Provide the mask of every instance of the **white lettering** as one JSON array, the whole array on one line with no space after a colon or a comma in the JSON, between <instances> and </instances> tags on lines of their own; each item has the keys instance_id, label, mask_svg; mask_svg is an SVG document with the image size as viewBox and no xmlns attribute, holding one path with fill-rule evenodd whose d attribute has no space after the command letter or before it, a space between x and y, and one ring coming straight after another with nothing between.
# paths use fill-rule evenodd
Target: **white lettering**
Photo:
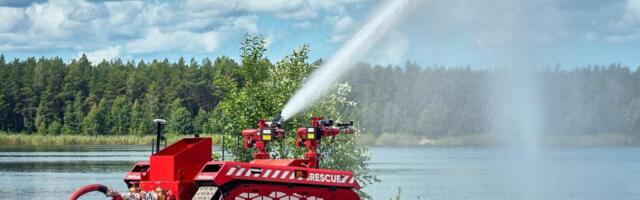
<instances>
[{"instance_id":1,"label":"white lettering","mask_svg":"<svg viewBox=\"0 0 640 200\"><path fill-rule=\"evenodd\" d=\"M323 174L313 173L309 173L308 178L307 176L307 181L327 182L332 183L340 183L344 177L345 176L333 174Z\"/></svg>"}]
</instances>

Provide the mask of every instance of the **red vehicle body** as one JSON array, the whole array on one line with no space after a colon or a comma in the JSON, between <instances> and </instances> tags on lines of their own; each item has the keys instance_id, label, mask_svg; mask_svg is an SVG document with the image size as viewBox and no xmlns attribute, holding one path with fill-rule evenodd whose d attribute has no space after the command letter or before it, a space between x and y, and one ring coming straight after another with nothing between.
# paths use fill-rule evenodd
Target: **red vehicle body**
<instances>
[{"instance_id":1,"label":"red vehicle body","mask_svg":"<svg viewBox=\"0 0 640 200\"><path fill-rule=\"evenodd\" d=\"M271 140L284 137L284 131L273 122L269 124L262 120L258 123L258 129L248 129L242 132L244 139L245 148L254 147L258 150L254 155L254 160L250 162L218 161L211 161L212 138L185 138L151 155L149 162L137 162L123 179L130 191L126 193L119 193L108 187L98 184L88 185L77 190L69 199L75 200L86 193L94 191L102 192L112 199L117 200L142 199L181 200L191 199L258 200L325 200L360 199L355 190L361 189L357 179L352 172L319 168L318 147L322 137L335 136L341 133L350 133L344 125L333 126L333 122L314 117L310 128L301 128L297 130L296 143L299 147L305 146L310 150L305 155L305 159L270 159L266 146Z\"/></svg>"}]
</instances>

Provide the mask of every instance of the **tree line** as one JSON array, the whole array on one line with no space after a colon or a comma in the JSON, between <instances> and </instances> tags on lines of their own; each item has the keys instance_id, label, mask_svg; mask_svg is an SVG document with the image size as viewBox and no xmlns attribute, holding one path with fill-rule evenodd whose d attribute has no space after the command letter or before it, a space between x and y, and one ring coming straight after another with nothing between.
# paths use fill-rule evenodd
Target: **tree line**
<instances>
[{"instance_id":1,"label":"tree line","mask_svg":"<svg viewBox=\"0 0 640 200\"><path fill-rule=\"evenodd\" d=\"M205 59L198 61L192 59L187 63L183 58L175 62L164 61L139 62L115 60L91 64L84 55L65 64L60 58L28 58L24 60L16 59L8 63L0 55L0 82L5 83L0 98L0 129L9 132L20 132L51 135L66 134L102 135L115 134L125 134L140 135L153 133L152 118L167 118L167 132L181 134L206 133L222 134L224 149L232 154L236 161L251 161L251 153L256 149L243 149L240 131L247 128L255 128L257 120L272 118L278 114L286 102L302 84L307 76L320 65L320 61L309 62L309 47L304 44L276 62L272 62L265 57L266 42L264 37L247 35L241 45L241 53L239 62L223 56L212 61ZM285 135L282 142L274 142L269 149L274 158L300 158L306 149L293 147L295 136L293 128L309 124L311 114L323 116L340 121L346 112L352 109L354 104L346 98L350 88L347 84L336 84L333 91L298 115L286 121L284 126L290 133ZM323 152L333 155L322 160L323 168L348 170L356 173L360 185L365 186L376 180L367 167L369 156L367 146L356 144L359 134L350 134L335 138L335 142L323 144ZM369 196L360 191L363 197Z\"/></svg>"},{"instance_id":2,"label":"tree line","mask_svg":"<svg viewBox=\"0 0 640 200\"><path fill-rule=\"evenodd\" d=\"M0 81L3 85L0 89L0 129L9 132L21 132L39 134L85 134L89 135L120 134L132 134L139 135L152 133L153 125L150 119L157 118L170 118L173 122L168 125L169 131L183 133L205 132L211 112L230 89L225 87L232 83L241 87L245 81L248 68L242 68L232 59L222 56L212 61L208 59L197 61L192 59L187 63L184 59L174 62L156 60L149 62L142 61L135 63L131 61L125 62L118 60L91 64L84 55L78 59L71 60L67 65L61 58L31 58L6 61L4 56L0 56Z\"/></svg>"},{"instance_id":3,"label":"tree line","mask_svg":"<svg viewBox=\"0 0 640 200\"><path fill-rule=\"evenodd\" d=\"M403 66L384 66L365 64L360 64L349 74L348 79L352 86L352 91L348 97L359 104L348 115L361 122L360 126L366 129L366 133L376 134L393 133L421 135L433 138L474 134L492 134L493 114L501 104L495 104L496 98L503 98L495 91L506 88L494 85L503 83L494 81L497 77L504 76L507 69L500 68L482 69L463 67L420 66L410 62ZM575 68L542 68L526 72L528 76L535 77L535 84L541 111L542 127L541 134L560 135L609 134L638 134L640 130L640 70L634 69L618 64L605 65L597 65Z\"/></svg>"},{"instance_id":4,"label":"tree line","mask_svg":"<svg viewBox=\"0 0 640 200\"><path fill-rule=\"evenodd\" d=\"M236 126L218 123L217 119L228 117L242 108L237 106L218 108L218 104L230 95L237 99L238 92L267 78L270 69L278 69L277 64L263 57L264 47L257 38L242 43L240 63L226 56L210 59L170 62L166 59L140 62L115 60L91 64L84 55L67 63L60 58L34 58L7 60L0 55L0 127L2 131L35 134L80 134L91 135L124 134L140 135L153 133L152 118L167 118L169 132L186 134L234 131L240 128L227 129L221 126ZM402 66L386 66L358 64L344 80L353 88L346 98L357 103L353 109L345 110L346 116L358 122L360 128L371 134L402 133L435 137L490 133L491 115L494 105L490 99L494 92L490 85L491 78L500 73L500 69L481 69L466 67L419 66L413 62ZM640 132L640 72L618 64L566 69L558 67L535 71L543 103L545 125L544 132L551 134L604 134L611 133L634 134ZM315 61L311 66L278 73L300 82L322 61ZM275 113L287 99L280 99L275 106L262 105ZM248 106L261 103L239 100L235 105ZM297 87L286 86L286 94L293 93ZM252 124L254 119L237 119L247 121L238 124ZM286 95L274 95L273 98L286 98ZM262 89L253 87L253 93L257 93Z\"/></svg>"}]
</instances>

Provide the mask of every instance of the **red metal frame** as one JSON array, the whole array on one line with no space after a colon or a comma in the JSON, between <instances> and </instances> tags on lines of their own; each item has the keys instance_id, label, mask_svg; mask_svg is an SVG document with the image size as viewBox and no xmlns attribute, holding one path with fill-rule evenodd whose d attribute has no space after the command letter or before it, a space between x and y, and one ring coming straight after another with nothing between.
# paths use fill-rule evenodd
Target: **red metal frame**
<instances>
[{"instance_id":1,"label":"red metal frame","mask_svg":"<svg viewBox=\"0 0 640 200\"><path fill-rule=\"evenodd\" d=\"M213 182L215 185L220 186L235 182L244 182L249 181L304 185L311 186L321 186L360 189L360 185L352 172L347 171L323 169L303 167L270 165L253 163L222 161L213 161L206 164L201 172L196 176L194 180L201 183L208 182ZM220 166L218 171L212 172L205 170L209 165L216 165Z\"/></svg>"},{"instance_id":2,"label":"red metal frame","mask_svg":"<svg viewBox=\"0 0 640 200\"><path fill-rule=\"evenodd\" d=\"M285 130L274 126L272 127L268 127L264 119L258 120L258 129L246 129L242 131L243 141L243 145L246 150L250 145L256 148L257 152L253 154L254 159L269 159L270 157L267 147L269 141L263 139L263 131L269 131L271 139L279 139L283 138Z\"/></svg>"},{"instance_id":3,"label":"red metal frame","mask_svg":"<svg viewBox=\"0 0 640 200\"><path fill-rule=\"evenodd\" d=\"M113 199L126 199L131 198L138 199L142 196L151 194L165 196L165 200L177 199L181 200L192 199L200 187L217 187L215 194L225 200L236 199L269 199L273 200L284 199L317 200L360 199L354 190L361 188L354 174L349 171L318 169L318 146L322 138L351 132L347 129L333 126L332 121L325 121L320 117L314 117L311 124L315 132L313 137L308 137L308 128L299 128L296 133L296 142L299 147L303 145L309 150L305 155L305 159L270 159L267 147L269 140L283 138L284 130L275 125L267 125L263 119L258 122L258 129L247 129L242 132L245 149L252 145L259 151L253 155L255 159L251 162L211 161L211 138L185 138L150 156L150 162L137 162L124 178L124 182L131 188L129 193L121 194L101 185L91 185L81 188L72 195L71 200L75 200L85 193L95 191L103 192ZM265 130L269 130L273 138L264 138Z\"/></svg>"},{"instance_id":4,"label":"red metal frame","mask_svg":"<svg viewBox=\"0 0 640 200\"><path fill-rule=\"evenodd\" d=\"M331 189L325 188L311 187L293 186L249 183L251 184L242 184L237 186L224 197L225 200L252 200L256 199L273 200L288 200L292 199L305 200L334 200L355 199L359 199L356 193L351 190L343 188Z\"/></svg>"},{"instance_id":5,"label":"red metal frame","mask_svg":"<svg viewBox=\"0 0 640 200\"><path fill-rule=\"evenodd\" d=\"M166 193L167 196L177 199L190 199L195 193L197 189L193 179L205 163L211 160L211 149L212 143L211 138L185 138L158 152L150 157L150 167L147 173L143 173L139 182L139 188L144 191L154 191L158 188L162 188Z\"/></svg>"},{"instance_id":6,"label":"red metal frame","mask_svg":"<svg viewBox=\"0 0 640 200\"><path fill-rule=\"evenodd\" d=\"M150 166L149 162L143 161L144 162L139 162L135 163L133 167L131 169L126 175L123 179L128 188L131 188L134 184L139 187L139 183L142 178L142 176L146 176L148 172Z\"/></svg>"},{"instance_id":7,"label":"red metal frame","mask_svg":"<svg viewBox=\"0 0 640 200\"><path fill-rule=\"evenodd\" d=\"M301 127L296 130L296 145L299 147L305 146L308 150L304 155L307 161L307 167L311 168L315 168L319 167L319 160L322 158L318 151L318 147L323 137L334 137L342 133L348 134L351 133L351 129L345 129L333 126L332 121L328 124L321 123L323 119L322 117L312 117L311 127ZM307 134L313 134L314 138L309 138ZM313 129L313 133L308 132L311 129Z\"/></svg>"}]
</instances>

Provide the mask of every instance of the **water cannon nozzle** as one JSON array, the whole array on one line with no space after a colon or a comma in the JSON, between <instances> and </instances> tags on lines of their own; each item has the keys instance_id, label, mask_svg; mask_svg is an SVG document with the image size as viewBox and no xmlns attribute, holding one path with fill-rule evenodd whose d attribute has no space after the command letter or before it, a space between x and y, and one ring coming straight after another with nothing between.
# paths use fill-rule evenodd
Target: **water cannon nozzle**
<instances>
[{"instance_id":1,"label":"water cannon nozzle","mask_svg":"<svg viewBox=\"0 0 640 200\"><path fill-rule=\"evenodd\" d=\"M339 123L335 126L338 126L340 128L349 128L353 126L354 122L352 121L348 122L350 123Z\"/></svg>"},{"instance_id":2,"label":"water cannon nozzle","mask_svg":"<svg viewBox=\"0 0 640 200\"><path fill-rule=\"evenodd\" d=\"M280 112L278 115L274 117L271 121L271 126L274 127L282 127L283 122L283 118Z\"/></svg>"}]
</instances>

